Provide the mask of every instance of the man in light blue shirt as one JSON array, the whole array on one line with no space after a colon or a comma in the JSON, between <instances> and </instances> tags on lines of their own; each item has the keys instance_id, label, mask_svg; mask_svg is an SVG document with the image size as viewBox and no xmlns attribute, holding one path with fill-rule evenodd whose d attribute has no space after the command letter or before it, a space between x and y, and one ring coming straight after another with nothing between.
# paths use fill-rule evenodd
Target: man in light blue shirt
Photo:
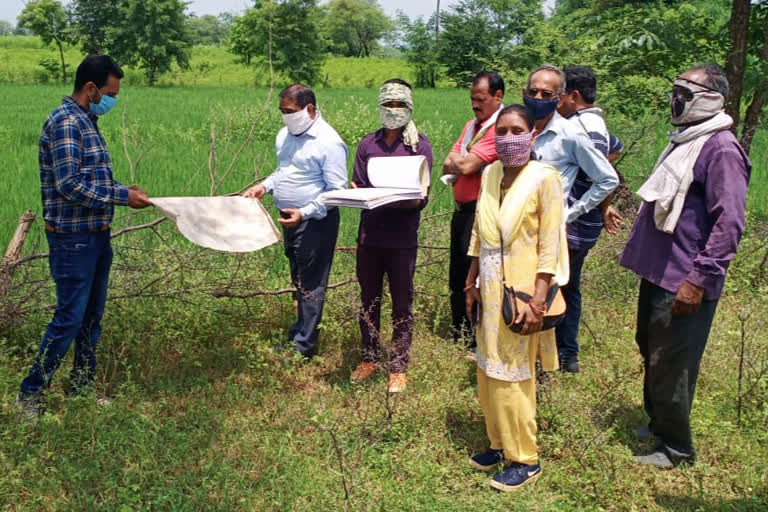
<instances>
[{"instance_id":1,"label":"man in light blue shirt","mask_svg":"<svg viewBox=\"0 0 768 512\"><path fill-rule=\"evenodd\" d=\"M560 171L565 197L568 196L581 170L591 184L587 190L566 209L566 223L570 224L583 215L600 205L609 194L615 190L619 183L618 175L603 153L596 148L586 132L560 115L556 109L566 87L566 77L563 71L553 66L545 65L533 71L523 92L524 102L534 113L537 134L533 148L537 159L554 166ZM579 372L578 355L578 347L574 355L570 347L565 347L558 336L558 347L561 369L573 373ZM578 285L580 279L581 267L575 268L571 264L571 279ZM576 262L580 256L576 249L569 248L570 259ZM567 306L571 308L576 307L576 302L567 300Z\"/></svg>"},{"instance_id":2,"label":"man in light blue shirt","mask_svg":"<svg viewBox=\"0 0 768 512\"><path fill-rule=\"evenodd\" d=\"M289 338L298 352L309 358L315 354L318 341L318 326L321 320L325 295L339 228L339 213L337 208L327 208L321 196L323 192L346 188L347 176L346 162L348 151L346 145L337 133L323 118L317 109L314 92L302 84L292 84L280 93L280 108L285 125L276 136L276 150L278 158L278 169L260 184L250 188L244 193L245 197L260 199L267 193L272 193L281 217L278 222L283 226L285 253L289 259L292 281L297 290L295 297L298 302L298 318L289 331Z\"/></svg>"}]
</instances>

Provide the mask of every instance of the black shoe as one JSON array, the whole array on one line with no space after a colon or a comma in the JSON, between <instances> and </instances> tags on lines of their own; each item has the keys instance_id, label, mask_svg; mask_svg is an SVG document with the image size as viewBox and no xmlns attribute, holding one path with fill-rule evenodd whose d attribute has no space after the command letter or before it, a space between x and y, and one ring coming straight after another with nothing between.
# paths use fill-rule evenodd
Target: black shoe
<instances>
[{"instance_id":1,"label":"black shoe","mask_svg":"<svg viewBox=\"0 0 768 512\"><path fill-rule=\"evenodd\" d=\"M573 357L566 360L562 360L560 365L561 371L569 373L579 373L579 364L578 357Z\"/></svg>"},{"instance_id":2,"label":"black shoe","mask_svg":"<svg viewBox=\"0 0 768 512\"><path fill-rule=\"evenodd\" d=\"M484 453L474 456L469 459L469 465L474 468L484 471L490 471L497 468L500 463L504 461L503 450L497 450L491 449Z\"/></svg>"}]
</instances>

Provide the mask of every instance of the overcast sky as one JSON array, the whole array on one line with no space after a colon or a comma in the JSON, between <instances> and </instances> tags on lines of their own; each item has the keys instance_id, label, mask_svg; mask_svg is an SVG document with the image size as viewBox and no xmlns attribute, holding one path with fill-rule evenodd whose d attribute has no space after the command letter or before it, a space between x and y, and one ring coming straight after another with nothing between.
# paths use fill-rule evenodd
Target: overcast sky
<instances>
[{"instance_id":1,"label":"overcast sky","mask_svg":"<svg viewBox=\"0 0 768 512\"><path fill-rule=\"evenodd\" d=\"M252 0L192 0L188 7L189 12L193 12L198 15L211 14L216 15L222 12L239 12L253 5ZM436 0L379 0L380 4L388 15L393 15L398 9L403 11L411 17L420 16L429 17L436 7ZM24 7L24 0L0 0L0 19L6 20L16 24L16 19ZM441 0L441 9L446 8L456 3L458 0Z\"/></svg>"}]
</instances>

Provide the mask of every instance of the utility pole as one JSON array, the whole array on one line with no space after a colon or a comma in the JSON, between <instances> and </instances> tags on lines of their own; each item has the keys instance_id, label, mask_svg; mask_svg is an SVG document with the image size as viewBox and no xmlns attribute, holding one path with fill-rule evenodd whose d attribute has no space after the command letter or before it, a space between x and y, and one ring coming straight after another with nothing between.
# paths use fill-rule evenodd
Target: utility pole
<instances>
[{"instance_id":1,"label":"utility pole","mask_svg":"<svg viewBox=\"0 0 768 512\"><path fill-rule=\"evenodd\" d=\"M439 22L440 8L440 0L437 0L437 3L435 15L435 34L436 42L439 42L440 20Z\"/></svg>"}]
</instances>

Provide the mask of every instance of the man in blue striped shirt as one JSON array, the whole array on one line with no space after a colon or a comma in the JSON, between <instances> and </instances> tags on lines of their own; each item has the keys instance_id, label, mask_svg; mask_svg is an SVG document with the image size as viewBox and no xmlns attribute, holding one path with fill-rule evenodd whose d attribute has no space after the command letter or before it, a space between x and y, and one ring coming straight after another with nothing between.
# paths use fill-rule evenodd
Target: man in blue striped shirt
<instances>
[{"instance_id":1,"label":"man in blue striped shirt","mask_svg":"<svg viewBox=\"0 0 768 512\"><path fill-rule=\"evenodd\" d=\"M596 244L604 225L608 231L615 234L621 222L621 217L611 205L612 193L597 206L584 213L567 225L567 238L569 251L570 273L569 282L562 289L567 306L566 317L556 329L558 350L564 371L578 372L578 362L579 346L577 339L582 308L582 297L580 288L583 265L588 252ZM610 160L612 153L621 151L622 144L617 138L609 134L600 108L594 106L597 85L595 76L591 68L580 66L568 66L563 69L566 79L565 93L561 98L557 108L559 114L570 121L587 135L596 149ZM569 206L581 199L589 190L593 182L583 169L579 169L567 199Z\"/></svg>"},{"instance_id":2,"label":"man in blue striped shirt","mask_svg":"<svg viewBox=\"0 0 768 512\"><path fill-rule=\"evenodd\" d=\"M105 141L98 127L98 116L107 113L116 103L123 71L110 57L93 55L86 58L77 69L73 94L51 113L43 127L39 144L39 162L44 221L49 248L49 267L56 285L57 305L54 315L43 336L36 359L21 387L17 400L23 407L25 418L34 419L40 412L40 398L74 340L75 344L74 364L70 377L74 394L85 390L93 381L96 363L95 350L100 334L112 257L109 226L113 216L114 205L127 205L136 209L152 205L146 192L137 186L125 187L113 178L111 162Z\"/></svg>"}]
</instances>

